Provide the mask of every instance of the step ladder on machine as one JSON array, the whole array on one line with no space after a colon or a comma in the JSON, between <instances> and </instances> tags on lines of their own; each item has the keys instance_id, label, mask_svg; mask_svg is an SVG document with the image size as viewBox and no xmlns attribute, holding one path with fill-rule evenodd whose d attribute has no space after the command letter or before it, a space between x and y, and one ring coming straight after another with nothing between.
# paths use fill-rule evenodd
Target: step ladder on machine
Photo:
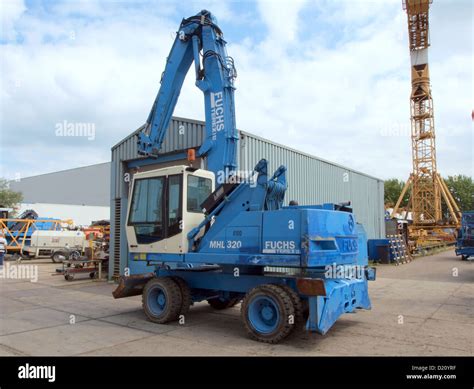
<instances>
[{"instance_id":1,"label":"step ladder on machine","mask_svg":"<svg viewBox=\"0 0 474 389\"><path fill-rule=\"evenodd\" d=\"M388 241L389 239L391 257L397 266L401 264L407 263L411 261L412 259L408 249L402 235L399 234L395 235L387 235Z\"/></svg>"}]
</instances>

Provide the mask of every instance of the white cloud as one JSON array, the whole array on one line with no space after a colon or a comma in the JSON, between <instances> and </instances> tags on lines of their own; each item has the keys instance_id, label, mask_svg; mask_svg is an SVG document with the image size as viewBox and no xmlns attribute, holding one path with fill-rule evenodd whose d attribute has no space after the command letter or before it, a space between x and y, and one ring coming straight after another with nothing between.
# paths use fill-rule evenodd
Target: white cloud
<instances>
[{"instance_id":1,"label":"white cloud","mask_svg":"<svg viewBox=\"0 0 474 389\"><path fill-rule=\"evenodd\" d=\"M215 13L229 43L228 52L235 59L238 72L236 99L237 127L284 144L383 178L408 176L411 169L409 118L410 68L406 31L406 17L398 0L389 2L309 1L262 1L257 4L257 12L244 8L241 18L227 3L211 1L204 4L191 2L181 16L172 2L166 2L158 9L151 9L144 4L125 9L106 2L68 2L56 4L50 14L25 12L21 5L10 13L9 31L20 32L24 43L2 45L1 103L2 157L0 175L11 175L11 160L22 156L15 166L23 176L104 161L110 159L110 147L143 123L159 88L159 81L181 17L188 16L205 7ZM471 45L464 50L451 42L469 29L470 19L459 16L460 23L450 23L439 16L446 8L441 2L432 6L432 25L431 70L438 140L438 157L441 174L472 173L472 126L470 118L472 103L472 68ZM202 95L195 86L191 69L181 93L175 115L199 119L204 117ZM54 137L54 124L63 120L95 123L97 135L93 142L82 139ZM244 37L233 41L232 28Z\"/></svg>"},{"instance_id":2,"label":"white cloud","mask_svg":"<svg viewBox=\"0 0 474 389\"><path fill-rule=\"evenodd\" d=\"M0 3L0 9L2 38L10 40L15 38L16 35L15 30L15 24L20 17L26 9L25 5L23 0L5 0Z\"/></svg>"},{"instance_id":3,"label":"white cloud","mask_svg":"<svg viewBox=\"0 0 474 389\"><path fill-rule=\"evenodd\" d=\"M268 39L280 45L285 45L295 40L298 30L299 13L307 2L303 0L283 1L281 0L258 0L258 7L262 21L265 23L269 33Z\"/></svg>"},{"instance_id":4,"label":"white cloud","mask_svg":"<svg viewBox=\"0 0 474 389\"><path fill-rule=\"evenodd\" d=\"M395 177L406 178L411 170L411 143L409 135L409 110L410 78L409 57L406 33L406 16L398 2L382 3L352 2L333 3L323 11L326 20L337 21L342 19L354 29L334 47L317 40L309 44L305 42L299 44L300 52L308 55L282 55L281 47L271 50L275 43L271 36L256 47L232 47L234 55L239 61L240 78L238 84L237 107L239 126L274 140L383 178ZM468 45L458 59L435 53L431 66L437 68L438 76L433 76L437 125L443 125L442 116L451 121L451 129L456 121L455 136L446 137L440 128L438 152L440 170L444 175L462 173L472 175L472 160L470 115L463 122L455 118L470 104L470 90L456 87L460 83L472 88L470 70L473 65ZM353 15L362 9L363 16L352 20L362 27L350 25ZM456 25L451 25L452 36L458 33ZM444 42L453 37L445 32ZM314 3L309 3L306 12Z\"/></svg>"}]
</instances>

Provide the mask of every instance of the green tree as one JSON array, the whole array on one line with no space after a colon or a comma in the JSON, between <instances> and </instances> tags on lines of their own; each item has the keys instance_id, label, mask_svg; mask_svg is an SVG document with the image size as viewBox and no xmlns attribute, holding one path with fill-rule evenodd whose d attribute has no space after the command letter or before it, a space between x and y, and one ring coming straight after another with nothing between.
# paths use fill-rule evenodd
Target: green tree
<instances>
[{"instance_id":1,"label":"green tree","mask_svg":"<svg viewBox=\"0 0 474 389\"><path fill-rule=\"evenodd\" d=\"M403 189L405 182L401 181L397 179L393 178L394 179L389 179L384 181L384 202L386 208L394 207ZM404 208L407 204L410 196L410 188L405 194L400 206Z\"/></svg>"},{"instance_id":2,"label":"green tree","mask_svg":"<svg viewBox=\"0 0 474 389\"><path fill-rule=\"evenodd\" d=\"M444 179L446 184L462 212L463 211L474 210L474 182L472 178L464 175L456 175L454 176L448 176L448 178ZM446 212L447 210L445 205L443 203L443 211Z\"/></svg>"},{"instance_id":3,"label":"green tree","mask_svg":"<svg viewBox=\"0 0 474 389\"><path fill-rule=\"evenodd\" d=\"M23 199L22 193L13 191L9 188L9 181L0 177L0 206L8 208L13 208L19 204Z\"/></svg>"}]
</instances>

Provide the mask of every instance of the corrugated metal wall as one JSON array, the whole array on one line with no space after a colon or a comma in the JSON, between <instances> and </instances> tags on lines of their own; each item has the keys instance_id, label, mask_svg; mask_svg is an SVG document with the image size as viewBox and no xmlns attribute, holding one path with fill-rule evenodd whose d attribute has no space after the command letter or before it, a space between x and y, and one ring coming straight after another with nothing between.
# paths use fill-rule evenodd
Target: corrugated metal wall
<instances>
[{"instance_id":1,"label":"corrugated metal wall","mask_svg":"<svg viewBox=\"0 0 474 389\"><path fill-rule=\"evenodd\" d=\"M23 196L23 203L34 203L57 204L79 205L109 207L110 167L110 163L107 162L78 168L70 169L23 178L17 181L13 180L9 182L12 190L22 192ZM83 189L87 186L87 190Z\"/></svg>"},{"instance_id":2,"label":"corrugated metal wall","mask_svg":"<svg viewBox=\"0 0 474 389\"><path fill-rule=\"evenodd\" d=\"M260 159L264 158L268 160L271 175L283 163L287 168L288 189L285 195L285 204L292 200L296 200L301 205L318 204L331 202L335 203L351 201L357 221L363 224L369 238L378 238L384 236L384 224L383 181L376 178L289 148L240 130L240 138L239 169L246 172L251 171Z\"/></svg>"},{"instance_id":3,"label":"corrugated metal wall","mask_svg":"<svg viewBox=\"0 0 474 389\"><path fill-rule=\"evenodd\" d=\"M204 133L204 122L180 118L173 118L165 137L160 152L162 154L184 150L194 147L198 147L203 143ZM112 147L112 166L111 199L115 198L120 195L123 188L122 180L117 180L116 177L123 177L124 172L122 162L138 158L137 145L137 133L143 129L143 125L130 135L116 145Z\"/></svg>"},{"instance_id":4,"label":"corrugated metal wall","mask_svg":"<svg viewBox=\"0 0 474 389\"><path fill-rule=\"evenodd\" d=\"M288 168L288 190L285 197L287 202L293 199L298 201L299 205L351 201L353 206L356 219L364 225L369 238L381 238L385 236L384 225L383 181L353 170L277 144L240 130L239 170L250 171L262 157L269 161L271 173L282 163ZM126 205L128 201L128 184L124 179L128 161L138 158L136 134L143 128L140 128L112 148L111 181L111 243L109 272L111 276L119 267L122 271L128 256L128 252L123 223L126 217ZM161 149L162 154L180 151L201 146L205 132L204 122L179 118L173 118ZM120 252L120 266L114 261ZM119 235L115 230L117 225L121 226ZM119 202L122 206L116 207Z\"/></svg>"}]
</instances>

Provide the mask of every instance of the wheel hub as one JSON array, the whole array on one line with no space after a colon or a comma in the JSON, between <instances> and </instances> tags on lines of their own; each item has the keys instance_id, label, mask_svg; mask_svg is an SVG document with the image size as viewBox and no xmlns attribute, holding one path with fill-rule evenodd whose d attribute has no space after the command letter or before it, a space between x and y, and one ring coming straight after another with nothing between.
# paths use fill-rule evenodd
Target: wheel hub
<instances>
[{"instance_id":1,"label":"wheel hub","mask_svg":"<svg viewBox=\"0 0 474 389\"><path fill-rule=\"evenodd\" d=\"M264 320L269 321L273 318L274 314L274 313L271 307L267 306L264 306L261 311L262 316Z\"/></svg>"},{"instance_id":2,"label":"wheel hub","mask_svg":"<svg viewBox=\"0 0 474 389\"><path fill-rule=\"evenodd\" d=\"M157 301L160 306L163 307L165 305L166 299L163 293L159 293L158 298L157 296Z\"/></svg>"},{"instance_id":3,"label":"wheel hub","mask_svg":"<svg viewBox=\"0 0 474 389\"><path fill-rule=\"evenodd\" d=\"M275 302L272 297L266 296L258 296L250 303L249 308L249 319L253 327L260 333L265 334L273 332L278 326L280 319L277 306Z\"/></svg>"},{"instance_id":4,"label":"wheel hub","mask_svg":"<svg viewBox=\"0 0 474 389\"><path fill-rule=\"evenodd\" d=\"M161 315L165 309L167 304L167 300L166 295L162 289L158 287L157 287L151 291L150 292L148 298L147 296L149 308L153 312L157 315Z\"/></svg>"}]
</instances>

